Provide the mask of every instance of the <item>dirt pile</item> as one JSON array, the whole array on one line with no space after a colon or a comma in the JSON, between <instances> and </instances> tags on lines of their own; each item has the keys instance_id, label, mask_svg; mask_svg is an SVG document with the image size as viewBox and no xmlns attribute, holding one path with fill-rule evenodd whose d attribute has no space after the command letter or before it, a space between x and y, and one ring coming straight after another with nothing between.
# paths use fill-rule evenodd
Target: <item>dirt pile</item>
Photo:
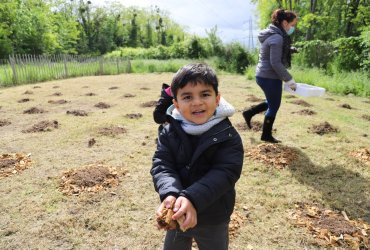
<instances>
[{"instance_id":1,"label":"dirt pile","mask_svg":"<svg viewBox=\"0 0 370 250\"><path fill-rule=\"evenodd\" d=\"M101 109L107 109L111 107L112 106L108 104L103 102L100 102L94 105L94 106Z\"/></svg>"},{"instance_id":2,"label":"dirt pile","mask_svg":"<svg viewBox=\"0 0 370 250\"><path fill-rule=\"evenodd\" d=\"M29 95L33 94L33 91L28 90L23 93L24 94Z\"/></svg>"},{"instance_id":3,"label":"dirt pile","mask_svg":"<svg viewBox=\"0 0 370 250\"><path fill-rule=\"evenodd\" d=\"M98 132L100 134L106 136L113 136L111 137L117 136L117 135L126 133L128 131L122 126L112 126L110 127L104 127L99 129Z\"/></svg>"},{"instance_id":4,"label":"dirt pile","mask_svg":"<svg viewBox=\"0 0 370 250\"><path fill-rule=\"evenodd\" d=\"M339 130L328 123L329 122L324 121L326 122L316 125L312 125L314 126L310 127L308 132L315 133L321 135L327 134L330 133L335 133L339 132Z\"/></svg>"},{"instance_id":5,"label":"dirt pile","mask_svg":"<svg viewBox=\"0 0 370 250\"><path fill-rule=\"evenodd\" d=\"M32 114L45 113L46 111L41 108L33 107L30 108L22 112L25 114Z\"/></svg>"},{"instance_id":6,"label":"dirt pile","mask_svg":"<svg viewBox=\"0 0 370 250\"><path fill-rule=\"evenodd\" d=\"M312 110L308 109L305 109L301 110L297 112L292 112L292 114L307 115L309 116L317 114L316 113L316 112Z\"/></svg>"},{"instance_id":7,"label":"dirt pile","mask_svg":"<svg viewBox=\"0 0 370 250\"><path fill-rule=\"evenodd\" d=\"M150 101L148 102L143 103L142 102L141 107L155 107L157 105L157 101Z\"/></svg>"},{"instance_id":8,"label":"dirt pile","mask_svg":"<svg viewBox=\"0 0 370 250\"><path fill-rule=\"evenodd\" d=\"M354 157L358 160L370 166L370 150L368 148L364 148L356 151L351 152L350 155Z\"/></svg>"},{"instance_id":9,"label":"dirt pile","mask_svg":"<svg viewBox=\"0 0 370 250\"><path fill-rule=\"evenodd\" d=\"M111 90L119 89L119 87L115 86L113 86L108 89Z\"/></svg>"},{"instance_id":10,"label":"dirt pile","mask_svg":"<svg viewBox=\"0 0 370 250\"><path fill-rule=\"evenodd\" d=\"M85 96L96 96L96 94L92 92L88 92L90 93L86 93Z\"/></svg>"},{"instance_id":11,"label":"dirt pile","mask_svg":"<svg viewBox=\"0 0 370 250\"><path fill-rule=\"evenodd\" d=\"M370 226L361 220L350 220L344 211L341 213L326 209L323 208L317 204L295 203L295 209L291 214L291 218L296 226L302 226L307 228L313 236L316 242L323 247L341 247L347 249L369 249L369 242Z\"/></svg>"},{"instance_id":12,"label":"dirt pile","mask_svg":"<svg viewBox=\"0 0 370 250\"><path fill-rule=\"evenodd\" d=\"M24 98L19 100L18 99L18 103L23 103L31 101L31 99L29 98Z\"/></svg>"},{"instance_id":13,"label":"dirt pile","mask_svg":"<svg viewBox=\"0 0 370 250\"><path fill-rule=\"evenodd\" d=\"M284 145L267 143L263 143L254 148L246 150L246 157L248 157L263 163L269 165L273 166L279 169L282 169L289 165L299 157L296 151Z\"/></svg>"},{"instance_id":14,"label":"dirt pile","mask_svg":"<svg viewBox=\"0 0 370 250\"><path fill-rule=\"evenodd\" d=\"M246 101L251 102L261 102L265 100L262 98L257 97L253 95L249 95L249 96L246 100Z\"/></svg>"},{"instance_id":15,"label":"dirt pile","mask_svg":"<svg viewBox=\"0 0 370 250\"><path fill-rule=\"evenodd\" d=\"M340 107L348 109L352 109L352 107L348 104L343 104L338 107Z\"/></svg>"},{"instance_id":16,"label":"dirt pile","mask_svg":"<svg viewBox=\"0 0 370 250\"><path fill-rule=\"evenodd\" d=\"M54 120L52 121L42 121L34 125L30 128L26 130L22 130L23 133L43 132L48 132L53 130L54 129L58 129L59 126L58 121Z\"/></svg>"},{"instance_id":17,"label":"dirt pile","mask_svg":"<svg viewBox=\"0 0 370 250\"><path fill-rule=\"evenodd\" d=\"M66 114L68 114L76 116L88 116L88 113L86 111L82 110L72 110L70 111L66 111Z\"/></svg>"},{"instance_id":18,"label":"dirt pile","mask_svg":"<svg viewBox=\"0 0 370 250\"><path fill-rule=\"evenodd\" d=\"M123 97L124 98L131 98L137 96L129 93L128 94L124 94Z\"/></svg>"},{"instance_id":19,"label":"dirt pile","mask_svg":"<svg viewBox=\"0 0 370 250\"><path fill-rule=\"evenodd\" d=\"M62 93L60 92L56 92L51 95L53 96L62 96Z\"/></svg>"},{"instance_id":20,"label":"dirt pile","mask_svg":"<svg viewBox=\"0 0 370 250\"><path fill-rule=\"evenodd\" d=\"M72 169L67 171L62 174L60 181L59 190L66 195L78 195L84 192L91 192L95 193L99 191L108 189L119 184L118 175L116 168L99 163L97 164L92 164L82 167L78 169ZM124 171L123 174L127 174Z\"/></svg>"},{"instance_id":21,"label":"dirt pile","mask_svg":"<svg viewBox=\"0 0 370 250\"><path fill-rule=\"evenodd\" d=\"M362 118L368 121L370 121L370 115L362 115Z\"/></svg>"},{"instance_id":22,"label":"dirt pile","mask_svg":"<svg viewBox=\"0 0 370 250\"><path fill-rule=\"evenodd\" d=\"M31 154L26 155L22 153L13 153L9 154L1 154L0 157L0 179L6 177L16 174L17 174L23 171L31 166L32 162L30 158Z\"/></svg>"},{"instance_id":23,"label":"dirt pile","mask_svg":"<svg viewBox=\"0 0 370 250\"><path fill-rule=\"evenodd\" d=\"M6 126L11 124L11 122L9 120L5 119L0 119L0 127Z\"/></svg>"},{"instance_id":24,"label":"dirt pile","mask_svg":"<svg viewBox=\"0 0 370 250\"><path fill-rule=\"evenodd\" d=\"M126 114L125 117L131 119L138 119L142 117L143 115L140 113L135 113L131 114Z\"/></svg>"},{"instance_id":25,"label":"dirt pile","mask_svg":"<svg viewBox=\"0 0 370 250\"><path fill-rule=\"evenodd\" d=\"M231 216L229 226L229 236L230 240L231 240L235 239L238 235L238 232L240 228L243 224L245 219L238 211L234 211L232 215Z\"/></svg>"},{"instance_id":26,"label":"dirt pile","mask_svg":"<svg viewBox=\"0 0 370 250\"><path fill-rule=\"evenodd\" d=\"M312 105L303 100L293 100L295 101L291 101L290 103L298 105L305 107L311 107Z\"/></svg>"},{"instance_id":27,"label":"dirt pile","mask_svg":"<svg viewBox=\"0 0 370 250\"><path fill-rule=\"evenodd\" d=\"M67 101L63 99L59 100L49 100L48 103L55 104L64 104L68 102L69 101Z\"/></svg>"}]
</instances>

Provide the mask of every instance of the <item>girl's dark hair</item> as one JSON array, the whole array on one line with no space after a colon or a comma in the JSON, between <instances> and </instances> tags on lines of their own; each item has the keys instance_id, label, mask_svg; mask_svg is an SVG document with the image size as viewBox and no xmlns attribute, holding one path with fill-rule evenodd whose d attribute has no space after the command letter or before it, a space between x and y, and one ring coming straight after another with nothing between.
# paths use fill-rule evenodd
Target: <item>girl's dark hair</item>
<instances>
[{"instance_id":1,"label":"girl's dark hair","mask_svg":"<svg viewBox=\"0 0 370 250\"><path fill-rule=\"evenodd\" d=\"M189 83L195 85L199 83L203 83L212 86L215 91L216 95L218 95L218 79L214 71L206 64L197 63L195 64L190 64L186 65L177 71L173 78L171 85L171 91L175 100L177 100L177 94L178 90L184 87Z\"/></svg>"},{"instance_id":2,"label":"girl's dark hair","mask_svg":"<svg viewBox=\"0 0 370 250\"><path fill-rule=\"evenodd\" d=\"M281 9L277 9L272 13L271 18L271 20L274 25L278 27L282 25L280 24L285 20L289 23L293 21L297 17L296 13L295 13L292 11Z\"/></svg>"}]
</instances>

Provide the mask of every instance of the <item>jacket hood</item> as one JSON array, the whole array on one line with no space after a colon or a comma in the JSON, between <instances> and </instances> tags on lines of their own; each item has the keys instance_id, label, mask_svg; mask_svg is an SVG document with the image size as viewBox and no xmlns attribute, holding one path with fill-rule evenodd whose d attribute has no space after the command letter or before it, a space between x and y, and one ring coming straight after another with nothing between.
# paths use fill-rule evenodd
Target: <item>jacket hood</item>
<instances>
[{"instance_id":1,"label":"jacket hood","mask_svg":"<svg viewBox=\"0 0 370 250\"><path fill-rule=\"evenodd\" d=\"M266 40L266 39L272 35L277 34L283 36L283 31L281 30L276 26L272 24L270 24L267 28L263 30L259 33L258 38L261 44L262 43Z\"/></svg>"}]
</instances>

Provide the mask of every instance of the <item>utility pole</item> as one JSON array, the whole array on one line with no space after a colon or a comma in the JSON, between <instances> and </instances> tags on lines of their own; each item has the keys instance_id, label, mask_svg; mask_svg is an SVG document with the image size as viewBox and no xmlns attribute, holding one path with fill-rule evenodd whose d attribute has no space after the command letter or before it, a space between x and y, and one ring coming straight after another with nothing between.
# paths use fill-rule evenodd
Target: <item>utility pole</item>
<instances>
[{"instance_id":1,"label":"utility pole","mask_svg":"<svg viewBox=\"0 0 370 250\"><path fill-rule=\"evenodd\" d=\"M254 47L253 31L253 22L251 16L248 21L249 27L248 26L249 31L248 40L248 48L251 50L253 50L255 46Z\"/></svg>"}]
</instances>

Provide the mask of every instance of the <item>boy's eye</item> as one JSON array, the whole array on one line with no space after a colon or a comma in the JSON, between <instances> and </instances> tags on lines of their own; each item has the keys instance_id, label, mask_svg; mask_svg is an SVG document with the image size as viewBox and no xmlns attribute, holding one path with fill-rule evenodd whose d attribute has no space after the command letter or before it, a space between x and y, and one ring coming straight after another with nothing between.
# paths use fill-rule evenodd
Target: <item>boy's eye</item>
<instances>
[{"instance_id":1,"label":"boy's eye","mask_svg":"<svg viewBox=\"0 0 370 250\"><path fill-rule=\"evenodd\" d=\"M185 96L184 95L183 100L191 100L191 96Z\"/></svg>"},{"instance_id":2,"label":"boy's eye","mask_svg":"<svg viewBox=\"0 0 370 250\"><path fill-rule=\"evenodd\" d=\"M210 93L203 93L202 97L203 95L203 97L207 97L211 95Z\"/></svg>"}]
</instances>

